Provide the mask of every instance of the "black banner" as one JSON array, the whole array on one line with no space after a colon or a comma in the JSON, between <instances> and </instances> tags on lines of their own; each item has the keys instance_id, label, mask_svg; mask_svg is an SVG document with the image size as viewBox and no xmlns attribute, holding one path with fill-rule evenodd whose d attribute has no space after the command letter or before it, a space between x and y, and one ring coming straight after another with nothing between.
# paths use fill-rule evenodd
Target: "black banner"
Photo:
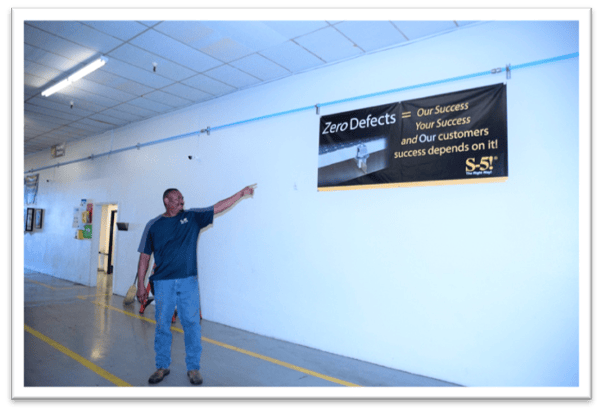
<instances>
[{"instance_id":1,"label":"black banner","mask_svg":"<svg viewBox=\"0 0 600 409\"><path fill-rule=\"evenodd\" d=\"M506 87L503 83L491 86L478 88L326 116L321 117L319 157L319 190L376 187L390 187L384 185L439 184L487 182L504 180L508 175L506 104Z\"/></svg>"}]
</instances>

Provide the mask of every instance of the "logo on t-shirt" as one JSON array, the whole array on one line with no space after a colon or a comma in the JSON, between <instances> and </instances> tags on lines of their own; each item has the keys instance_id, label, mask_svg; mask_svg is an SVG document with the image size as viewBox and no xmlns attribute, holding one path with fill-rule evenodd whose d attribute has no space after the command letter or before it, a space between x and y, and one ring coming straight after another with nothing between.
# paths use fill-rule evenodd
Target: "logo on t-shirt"
<instances>
[{"instance_id":1,"label":"logo on t-shirt","mask_svg":"<svg viewBox=\"0 0 600 409\"><path fill-rule=\"evenodd\" d=\"M182 225L186 223L188 223L188 222L187 218L183 218L185 219L180 220L180 222Z\"/></svg>"}]
</instances>

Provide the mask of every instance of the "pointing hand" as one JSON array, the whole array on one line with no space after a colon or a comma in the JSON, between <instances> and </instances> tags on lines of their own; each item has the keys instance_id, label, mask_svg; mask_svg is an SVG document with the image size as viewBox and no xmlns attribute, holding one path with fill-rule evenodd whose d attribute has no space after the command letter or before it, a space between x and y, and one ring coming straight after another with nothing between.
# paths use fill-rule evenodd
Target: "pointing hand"
<instances>
[{"instance_id":1,"label":"pointing hand","mask_svg":"<svg viewBox=\"0 0 600 409\"><path fill-rule=\"evenodd\" d=\"M253 195L255 190L257 186L257 184L253 184L253 185L248 186L244 188L242 192L243 192L243 196L248 195Z\"/></svg>"}]
</instances>

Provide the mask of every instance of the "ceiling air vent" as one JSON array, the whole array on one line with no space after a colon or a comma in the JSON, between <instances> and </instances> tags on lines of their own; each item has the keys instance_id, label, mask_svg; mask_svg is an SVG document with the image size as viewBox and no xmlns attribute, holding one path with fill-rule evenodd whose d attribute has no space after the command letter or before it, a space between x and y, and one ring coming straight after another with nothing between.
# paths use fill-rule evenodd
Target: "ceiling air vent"
<instances>
[{"instance_id":1,"label":"ceiling air vent","mask_svg":"<svg viewBox=\"0 0 600 409\"><path fill-rule=\"evenodd\" d=\"M65 155L65 144L63 143L64 144L52 146L51 150L51 154L53 158L61 157Z\"/></svg>"}]
</instances>

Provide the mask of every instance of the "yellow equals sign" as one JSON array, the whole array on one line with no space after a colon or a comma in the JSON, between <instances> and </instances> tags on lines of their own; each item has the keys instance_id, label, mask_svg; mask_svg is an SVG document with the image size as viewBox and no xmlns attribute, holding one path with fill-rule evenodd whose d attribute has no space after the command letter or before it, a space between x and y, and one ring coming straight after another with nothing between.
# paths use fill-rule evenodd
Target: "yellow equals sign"
<instances>
[{"instance_id":1,"label":"yellow equals sign","mask_svg":"<svg viewBox=\"0 0 600 409\"><path fill-rule=\"evenodd\" d=\"M402 118L410 118L411 116L411 111L406 111L408 112L403 112L402 114Z\"/></svg>"}]
</instances>

